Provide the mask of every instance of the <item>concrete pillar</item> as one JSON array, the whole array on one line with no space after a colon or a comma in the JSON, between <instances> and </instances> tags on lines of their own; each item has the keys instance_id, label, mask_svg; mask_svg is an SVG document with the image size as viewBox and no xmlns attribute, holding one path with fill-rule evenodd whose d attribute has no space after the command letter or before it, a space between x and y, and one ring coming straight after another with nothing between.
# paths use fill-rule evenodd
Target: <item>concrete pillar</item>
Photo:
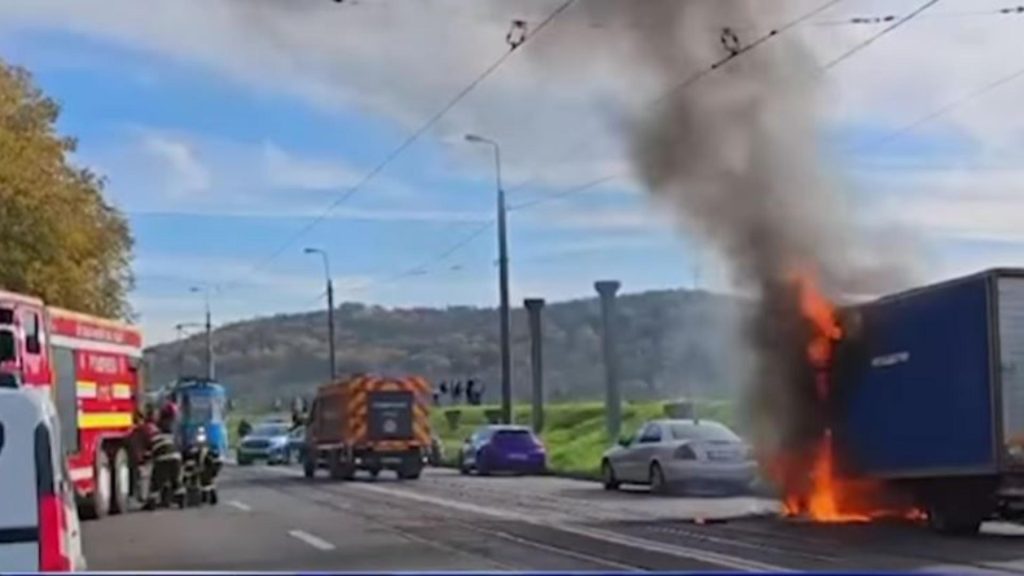
<instances>
[{"instance_id":1,"label":"concrete pillar","mask_svg":"<svg viewBox=\"0 0 1024 576\"><path fill-rule=\"evenodd\" d=\"M529 326L531 341L532 395L532 425L534 432L538 434L542 432L544 424L543 360L543 346L541 313L545 303L543 299L532 298L524 300L524 304L529 316Z\"/></svg>"},{"instance_id":2,"label":"concrete pillar","mask_svg":"<svg viewBox=\"0 0 1024 576\"><path fill-rule=\"evenodd\" d=\"M621 432L621 396L619 384L619 375L618 356L616 344L616 294L621 285L619 281L599 281L595 283L595 288L600 295L603 321L603 352L606 376L606 427L608 436L611 441L617 441Z\"/></svg>"}]
</instances>

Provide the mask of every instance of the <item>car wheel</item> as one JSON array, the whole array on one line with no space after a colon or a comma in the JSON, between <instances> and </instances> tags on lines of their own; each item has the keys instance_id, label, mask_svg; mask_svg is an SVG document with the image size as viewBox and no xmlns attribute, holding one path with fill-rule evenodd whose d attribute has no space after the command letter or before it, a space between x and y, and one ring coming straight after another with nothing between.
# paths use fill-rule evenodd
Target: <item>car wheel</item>
<instances>
[{"instance_id":1,"label":"car wheel","mask_svg":"<svg viewBox=\"0 0 1024 576\"><path fill-rule=\"evenodd\" d=\"M481 476L489 476L491 472L490 468L485 461L481 459L479 453L475 459L474 466L478 475Z\"/></svg>"},{"instance_id":2,"label":"car wheel","mask_svg":"<svg viewBox=\"0 0 1024 576\"><path fill-rule=\"evenodd\" d=\"M612 464L607 460L603 460L601 467L602 479L605 490L617 490L621 484L617 479Z\"/></svg>"},{"instance_id":3,"label":"car wheel","mask_svg":"<svg viewBox=\"0 0 1024 576\"><path fill-rule=\"evenodd\" d=\"M668 493L668 486L662 468L658 462L655 462L651 464L649 475L649 480L651 488L651 492L655 494L664 494Z\"/></svg>"}]
</instances>

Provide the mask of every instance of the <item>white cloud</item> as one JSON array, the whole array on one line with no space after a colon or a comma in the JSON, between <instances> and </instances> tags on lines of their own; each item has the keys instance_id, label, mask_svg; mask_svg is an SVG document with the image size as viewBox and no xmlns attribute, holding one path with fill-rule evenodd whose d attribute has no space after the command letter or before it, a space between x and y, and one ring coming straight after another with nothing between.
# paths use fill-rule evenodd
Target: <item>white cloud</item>
<instances>
[{"instance_id":1,"label":"white cloud","mask_svg":"<svg viewBox=\"0 0 1024 576\"><path fill-rule=\"evenodd\" d=\"M154 133L147 133L142 135L142 145L145 150L156 157L166 165L169 181L167 185L171 192L171 196L178 199L193 192L207 191L210 186L210 176L206 168L197 157L191 146L187 142L165 135Z\"/></svg>"},{"instance_id":2,"label":"white cloud","mask_svg":"<svg viewBox=\"0 0 1024 576\"><path fill-rule=\"evenodd\" d=\"M331 190L338 190L352 186L360 180L359 175L345 165L322 160L297 157L271 142L264 142L263 149L264 166L269 186L292 189Z\"/></svg>"}]
</instances>

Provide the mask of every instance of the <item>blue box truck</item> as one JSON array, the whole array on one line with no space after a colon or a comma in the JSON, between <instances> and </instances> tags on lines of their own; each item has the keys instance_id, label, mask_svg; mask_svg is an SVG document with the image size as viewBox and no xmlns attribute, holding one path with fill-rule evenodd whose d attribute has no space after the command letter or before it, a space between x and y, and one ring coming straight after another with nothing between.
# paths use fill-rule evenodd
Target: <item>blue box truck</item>
<instances>
[{"instance_id":1,"label":"blue box truck","mask_svg":"<svg viewBox=\"0 0 1024 576\"><path fill-rule=\"evenodd\" d=\"M936 530L953 533L975 533L985 519L1022 520L1024 512L1024 269L996 269L886 297L841 311L844 337L837 347L833 364L834 414L833 441L844 456L842 464L847 474L883 480L915 498Z\"/></svg>"}]
</instances>

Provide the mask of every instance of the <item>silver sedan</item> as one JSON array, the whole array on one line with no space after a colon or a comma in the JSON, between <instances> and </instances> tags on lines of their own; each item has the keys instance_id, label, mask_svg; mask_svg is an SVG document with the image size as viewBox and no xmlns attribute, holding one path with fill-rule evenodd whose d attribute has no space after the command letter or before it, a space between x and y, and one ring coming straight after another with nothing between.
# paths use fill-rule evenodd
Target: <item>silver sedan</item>
<instances>
[{"instance_id":1,"label":"silver sedan","mask_svg":"<svg viewBox=\"0 0 1024 576\"><path fill-rule=\"evenodd\" d=\"M676 488L690 488L700 486L728 487L737 490L748 490L757 476L757 467L752 457L750 448L737 435L724 425L710 420L669 419L646 422L635 437L621 439L618 445L605 452L601 464L602 479L606 489L613 490L624 484L651 485L652 492L664 493Z\"/></svg>"}]
</instances>

